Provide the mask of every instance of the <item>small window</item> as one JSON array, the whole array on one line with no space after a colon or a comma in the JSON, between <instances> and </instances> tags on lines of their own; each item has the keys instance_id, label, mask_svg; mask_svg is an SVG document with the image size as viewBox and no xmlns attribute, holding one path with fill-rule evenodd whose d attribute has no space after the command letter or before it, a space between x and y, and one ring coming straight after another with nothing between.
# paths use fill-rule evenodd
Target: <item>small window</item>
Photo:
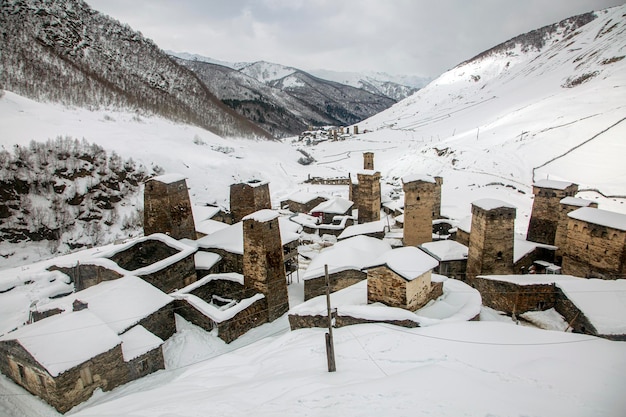
<instances>
[{"instance_id":1,"label":"small window","mask_svg":"<svg viewBox=\"0 0 626 417\"><path fill-rule=\"evenodd\" d=\"M39 374L38 373L38 377L40 385L45 386L45 379L43 375Z\"/></svg>"},{"instance_id":2,"label":"small window","mask_svg":"<svg viewBox=\"0 0 626 417\"><path fill-rule=\"evenodd\" d=\"M89 366L86 367L82 369L81 368L80 375L84 386L92 385L93 381L93 380L91 372Z\"/></svg>"},{"instance_id":3,"label":"small window","mask_svg":"<svg viewBox=\"0 0 626 417\"><path fill-rule=\"evenodd\" d=\"M144 359L139 362L139 371L142 372L142 373L147 371L148 369L148 360L146 359Z\"/></svg>"},{"instance_id":4,"label":"small window","mask_svg":"<svg viewBox=\"0 0 626 417\"><path fill-rule=\"evenodd\" d=\"M496 259L498 260L502 260L503 253L504 252L500 251L497 254Z\"/></svg>"},{"instance_id":5,"label":"small window","mask_svg":"<svg viewBox=\"0 0 626 417\"><path fill-rule=\"evenodd\" d=\"M416 201L420 201L420 196L417 196L416 199Z\"/></svg>"},{"instance_id":6,"label":"small window","mask_svg":"<svg viewBox=\"0 0 626 417\"><path fill-rule=\"evenodd\" d=\"M25 373L25 369L23 365L19 364L18 365L18 370L20 378L20 380L24 381L26 377Z\"/></svg>"}]
</instances>

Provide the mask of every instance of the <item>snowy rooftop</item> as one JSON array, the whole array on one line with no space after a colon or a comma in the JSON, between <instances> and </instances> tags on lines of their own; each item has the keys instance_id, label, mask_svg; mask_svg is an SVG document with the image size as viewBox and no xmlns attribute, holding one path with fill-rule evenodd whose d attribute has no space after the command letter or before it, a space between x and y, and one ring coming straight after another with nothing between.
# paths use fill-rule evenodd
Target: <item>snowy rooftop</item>
<instances>
[{"instance_id":1,"label":"snowy rooftop","mask_svg":"<svg viewBox=\"0 0 626 417\"><path fill-rule=\"evenodd\" d=\"M480 199L473 202L472 201L472 205L476 206L485 210L491 210L499 208L511 208L515 209L516 207L510 204L500 200L488 198Z\"/></svg>"},{"instance_id":2,"label":"snowy rooftop","mask_svg":"<svg viewBox=\"0 0 626 417\"><path fill-rule=\"evenodd\" d=\"M220 208L215 206L208 206L206 205L202 206L196 205L192 205L192 212L195 224L197 224L205 220L210 219L220 212Z\"/></svg>"},{"instance_id":3,"label":"snowy rooftop","mask_svg":"<svg viewBox=\"0 0 626 417\"><path fill-rule=\"evenodd\" d=\"M228 227L229 225L225 223L210 219L206 219L196 223L196 231L201 233L205 235L209 235L217 231Z\"/></svg>"},{"instance_id":4,"label":"snowy rooftop","mask_svg":"<svg viewBox=\"0 0 626 417\"><path fill-rule=\"evenodd\" d=\"M187 177L181 174L175 173L169 173L171 174L166 174L154 177L148 180L149 181L151 180L156 181L167 184L169 184L180 181L185 180L186 180Z\"/></svg>"},{"instance_id":5,"label":"snowy rooftop","mask_svg":"<svg viewBox=\"0 0 626 417\"><path fill-rule=\"evenodd\" d=\"M202 251L198 251L194 256L195 265L196 269L209 270L223 258L219 255L211 252Z\"/></svg>"},{"instance_id":6,"label":"snowy rooftop","mask_svg":"<svg viewBox=\"0 0 626 417\"><path fill-rule=\"evenodd\" d=\"M199 248L208 249L220 249L237 254L243 254L243 223L239 222L198 240L197 241ZM278 217L282 244L284 245L299 239L300 236L301 226L283 217Z\"/></svg>"},{"instance_id":7,"label":"snowy rooftop","mask_svg":"<svg viewBox=\"0 0 626 417\"><path fill-rule=\"evenodd\" d=\"M417 174L410 174L403 177L402 178L402 183L404 184L419 181L424 182L435 183L435 179L431 176L426 174L419 174L415 173Z\"/></svg>"},{"instance_id":8,"label":"snowy rooftop","mask_svg":"<svg viewBox=\"0 0 626 417\"><path fill-rule=\"evenodd\" d=\"M338 237L340 240L360 235L367 235L365 234L384 232L388 226L387 219L382 219L377 221L359 224L348 226Z\"/></svg>"},{"instance_id":9,"label":"snowy rooftop","mask_svg":"<svg viewBox=\"0 0 626 417\"><path fill-rule=\"evenodd\" d=\"M561 200L560 199L560 204L575 206L582 207L586 207L594 203L593 202L593 201L580 198L572 197L566 197Z\"/></svg>"},{"instance_id":10,"label":"snowy rooftop","mask_svg":"<svg viewBox=\"0 0 626 417\"><path fill-rule=\"evenodd\" d=\"M555 251L558 249L556 246L529 241L527 241L522 235L516 235L514 239L514 262L517 262L521 259L526 255L530 253L537 248L542 248Z\"/></svg>"},{"instance_id":11,"label":"snowy rooftop","mask_svg":"<svg viewBox=\"0 0 626 417\"><path fill-rule=\"evenodd\" d=\"M547 180L541 180L534 183L535 188L536 187L554 189L559 190L563 190L572 185L573 185L573 183L564 181L550 180L545 179Z\"/></svg>"},{"instance_id":12,"label":"snowy rooftop","mask_svg":"<svg viewBox=\"0 0 626 417\"><path fill-rule=\"evenodd\" d=\"M588 207L583 207L569 213L568 216L572 218L590 223L624 231L626 231L626 214L624 214Z\"/></svg>"},{"instance_id":13,"label":"snowy rooftop","mask_svg":"<svg viewBox=\"0 0 626 417\"><path fill-rule=\"evenodd\" d=\"M582 312L601 335L626 335L626 280L622 279L616 280L584 279L580 278L575 280L559 281L556 284L563 292Z\"/></svg>"},{"instance_id":14,"label":"snowy rooftop","mask_svg":"<svg viewBox=\"0 0 626 417\"><path fill-rule=\"evenodd\" d=\"M318 217L312 216L306 214L300 213L290 216L290 220L295 223L304 226L312 227L316 227L320 220Z\"/></svg>"},{"instance_id":15,"label":"snowy rooftop","mask_svg":"<svg viewBox=\"0 0 626 417\"><path fill-rule=\"evenodd\" d=\"M466 260L468 255L468 247L458 242L451 240L439 240L441 241L426 242L419 246L425 250L425 251L433 256L441 262L459 260Z\"/></svg>"},{"instance_id":16,"label":"snowy rooftop","mask_svg":"<svg viewBox=\"0 0 626 417\"><path fill-rule=\"evenodd\" d=\"M340 197L335 197L319 204L311 210L311 213L319 212L323 213L336 214L343 214L347 212L354 204L353 202L344 198Z\"/></svg>"},{"instance_id":17,"label":"snowy rooftop","mask_svg":"<svg viewBox=\"0 0 626 417\"><path fill-rule=\"evenodd\" d=\"M187 301L188 303L198 311L215 322L220 323L235 317L235 315L247 308L255 302L264 298L264 294L256 294L249 298L244 299L240 301L233 306L224 310L221 309L213 305L208 303L195 295L189 294L176 293L175 297L179 299Z\"/></svg>"},{"instance_id":18,"label":"snowy rooftop","mask_svg":"<svg viewBox=\"0 0 626 417\"><path fill-rule=\"evenodd\" d=\"M573 280L579 280L583 279L568 275L547 274L520 274L516 275L478 275L479 278L495 281L507 282L518 285L551 285L557 282Z\"/></svg>"},{"instance_id":19,"label":"snowy rooftop","mask_svg":"<svg viewBox=\"0 0 626 417\"><path fill-rule=\"evenodd\" d=\"M378 266L385 265L406 280L410 281L420 276L426 272L436 267L439 263L436 259L417 248L412 246L408 246L391 250L386 252L381 255L374 261L372 266Z\"/></svg>"},{"instance_id":20,"label":"snowy rooftop","mask_svg":"<svg viewBox=\"0 0 626 417\"><path fill-rule=\"evenodd\" d=\"M242 183L245 184L251 187L257 187L265 185L269 183L269 182L265 180L252 179L244 182Z\"/></svg>"},{"instance_id":21,"label":"snowy rooftop","mask_svg":"<svg viewBox=\"0 0 626 417\"><path fill-rule=\"evenodd\" d=\"M128 362L162 345L164 341L147 330L141 325L137 325L120 336L122 342L122 350L124 361Z\"/></svg>"},{"instance_id":22,"label":"snowy rooftop","mask_svg":"<svg viewBox=\"0 0 626 417\"><path fill-rule=\"evenodd\" d=\"M228 273L210 274L203 277L183 288L171 294L172 296L176 296L178 294L187 294L211 281L220 280L236 282L242 285L244 284L244 278L242 274L233 272Z\"/></svg>"},{"instance_id":23,"label":"snowy rooftop","mask_svg":"<svg viewBox=\"0 0 626 417\"><path fill-rule=\"evenodd\" d=\"M380 175L380 172L376 170L370 170L364 169L357 172L357 175L363 175L372 176L377 174Z\"/></svg>"},{"instance_id":24,"label":"snowy rooftop","mask_svg":"<svg viewBox=\"0 0 626 417\"><path fill-rule=\"evenodd\" d=\"M357 236L342 241L330 247L323 250L312 260L303 276L304 280L316 278L324 275L324 266L328 264L328 270L329 274L340 272L351 269L360 270L371 265L374 260L383 253L391 250L391 246L387 243L381 240L365 236Z\"/></svg>"},{"instance_id":25,"label":"snowy rooftop","mask_svg":"<svg viewBox=\"0 0 626 417\"><path fill-rule=\"evenodd\" d=\"M259 222L267 222L276 219L279 215L278 211L267 209L262 209L250 214L243 217L242 221L249 220L253 220Z\"/></svg>"},{"instance_id":26,"label":"snowy rooftop","mask_svg":"<svg viewBox=\"0 0 626 417\"><path fill-rule=\"evenodd\" d=\"M289 195L286 199L286 200L290 200L296 202L296 203L305 204L319 197L324 197L317 194L301 191L299 191Z\"/></svg>"},{"instance_id":27,"label":"snowy rooftop","mask_svg":"<svg viewBox=\"0 0 626 417\"><path fill-rule=\"evenodd\" d=\"M172 302L172 298L155 287L140 278L133 276L126 276L119 279L102 282L96 285L62 298L53 300L37 307L41 311L58 308L71 313L73 300L79 300L88 304L88 309L94 314L109 325L118 334L131 327L144 318Z\"/></svg>"},{"instance_id":28,"label":"snowy rooftop","mask_svg":"<svg viewBox=\"0 0 626 417\"><path fill-rule=\"evenodd\" d=\"M466 216L458 221L457 228L458 229L466 232L469 233L471 232L471 227L472 217L470 216Z\"/></svg>"},{"instance_id":29,"label":"snowy rooftop","mask_svg":"<svg viewBox=\"0 0 626 417\"><path fill-rule=\"evenodd\" d=\"M52 316L24 327L0 337L0 341L9 340L16 340L54 377L99 355L110 350L122 342L121 338L97 316L88 310Z\"/></svg>"}]
</instances>

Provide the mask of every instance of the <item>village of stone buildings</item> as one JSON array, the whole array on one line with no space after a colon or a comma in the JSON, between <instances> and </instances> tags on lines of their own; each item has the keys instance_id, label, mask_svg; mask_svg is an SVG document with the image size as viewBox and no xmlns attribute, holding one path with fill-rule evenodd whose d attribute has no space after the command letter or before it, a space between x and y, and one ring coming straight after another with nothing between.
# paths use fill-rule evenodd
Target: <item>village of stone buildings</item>
<instances>
[{"instance_id":1,"label":"village of stone buildings","mask_svg":"<svg viewBox=\"0 0 626 417\"><path fill-rule=\"evenodd\" d=\"M577 198L577 184L543 179L533 185L534 201L526 240L514 235L515 207L503 201L488 199L474 201L467 221L454 221L441 215L441 194L445 178L413 175L402 178L403 198L381 203L381 175L374 167L374 153L363 153L363 170L344 179L313 180L349 186L348 199L297 192L284 201L271 202L268 182L253 179L230 186L230 210L192 206L184 176L168 174L146 180L144 191L144 237L49 260L31 266L2 272L0 296L18 293L28 286L46 282L46 297L29 303L26 297L13 297L23 302L7 328L0 328L0 372L63 413L89 398L98 389L106 391L164 368L162 344L176 332L176 315L229 343L254 328L287 315L291 329L327 326L326 289L332 293L334 327L374 322L413 327L460 320L479 320L481 309L488 308L527 324L538 314L560 315L564 331L584 333L614 340L626 340L626 304L608 296L599 304L598 296L626 291L626 215L600 210L594 202ZM294 301L288 286L304 283L300 299Z\"/></svg>"}]
</instances>

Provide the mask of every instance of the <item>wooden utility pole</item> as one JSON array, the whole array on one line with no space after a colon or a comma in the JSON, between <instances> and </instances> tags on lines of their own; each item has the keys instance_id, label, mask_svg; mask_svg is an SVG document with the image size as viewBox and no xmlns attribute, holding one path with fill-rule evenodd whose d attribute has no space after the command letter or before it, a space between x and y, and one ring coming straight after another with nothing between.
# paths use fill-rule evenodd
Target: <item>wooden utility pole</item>
<instances>
[{"instance_id":1,"label":"wooden utility pole","mask_svg":"<svg viewBox=\"0 0 626 417\"><path fill-rule=\"evenodd\" d=\"M328 265L325 265L326 298L327 304L328 328L328 333L325 334L326 346L328 368L328 372L335 372L336 370L332 329L332 319L330 299L330 286L328 270Z\"/></svg>"}]
</instances>

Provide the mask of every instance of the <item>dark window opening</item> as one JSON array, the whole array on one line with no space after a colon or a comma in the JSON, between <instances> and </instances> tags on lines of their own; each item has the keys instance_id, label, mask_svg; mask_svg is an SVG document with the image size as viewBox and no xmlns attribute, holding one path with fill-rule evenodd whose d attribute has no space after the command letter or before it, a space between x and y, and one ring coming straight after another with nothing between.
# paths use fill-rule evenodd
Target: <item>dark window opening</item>
<instances>
[{"instance_id":1,"label":"dark window opening","mask_svg":"<svg viewBox=\"0 0 626 417\"><path fill-rule=\"evenodd\" d=\"M496 256L497 261L498 260L502 260L503 252L501 251L499 251Z\"/></svg>"},{"instance_id":2,"label":"dark window opening","mask_svg":"<svg viewBox=\"0 0 626 417\"><path fill-rule=\"evenodd\" d=\"M19 375L21 380L24 380L26 376L25 374L25 370L23 365L19 364L18 363L18 367Z\"/></svg>"}]
</instances>

